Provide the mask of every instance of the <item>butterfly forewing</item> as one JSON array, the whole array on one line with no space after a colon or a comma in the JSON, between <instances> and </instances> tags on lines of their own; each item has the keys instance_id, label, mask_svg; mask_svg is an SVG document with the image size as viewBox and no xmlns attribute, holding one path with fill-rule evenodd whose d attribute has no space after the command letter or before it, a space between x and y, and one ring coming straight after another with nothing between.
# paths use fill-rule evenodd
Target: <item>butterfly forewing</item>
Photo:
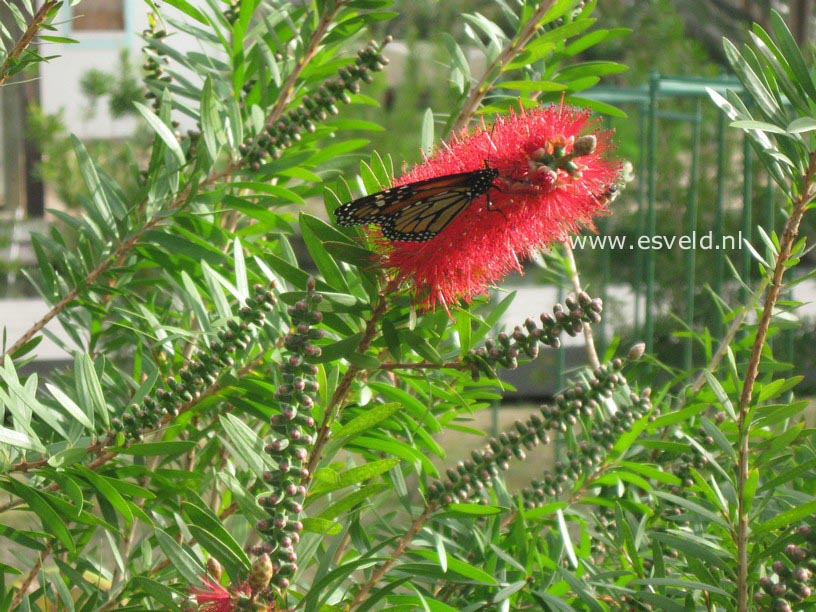
<instances>
[{"instance_id":1,"label":"butterfly forewing","mask_svg":"<svg viewBox=\"0 0 816 612\"><path fill-rule=\"evenodd\" d=\"M475 171L441 176L408 184L379 192L344 204L334 211L338 225L349 226L373 223L380 225L384 236L390 240L420 242L432 239L448 225L476 198L488 192L499 172L486 164L486 168Z\"/></svg>"}]
</instances>

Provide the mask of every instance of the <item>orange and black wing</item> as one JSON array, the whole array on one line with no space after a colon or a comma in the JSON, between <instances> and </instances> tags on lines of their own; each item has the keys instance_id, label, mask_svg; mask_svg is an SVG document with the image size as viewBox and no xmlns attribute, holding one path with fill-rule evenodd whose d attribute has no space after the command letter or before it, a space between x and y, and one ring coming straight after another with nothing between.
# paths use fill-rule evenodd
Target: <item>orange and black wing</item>
<instances>
[{"instance_id":1,"label":"orange and black wing","mask_svg":"<svg viewBox=\"0 0 816 612\"><path fill-rule=\"evenodd\" d=\"M380 226L385 237L393 241L422 242L432 239L446 227L475 199L488 191L499 173L496 169L487 167L481 170L441 176L382 191L344 204L334 211L338 225L345 226L376 224Z\"/></svg>"}]
</instances>

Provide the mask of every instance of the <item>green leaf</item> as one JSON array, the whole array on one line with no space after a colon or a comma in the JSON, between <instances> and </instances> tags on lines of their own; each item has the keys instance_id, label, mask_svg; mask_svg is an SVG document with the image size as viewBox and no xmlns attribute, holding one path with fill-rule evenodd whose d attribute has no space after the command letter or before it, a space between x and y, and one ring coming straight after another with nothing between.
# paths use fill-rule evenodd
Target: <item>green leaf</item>
<instances>
[{"instance_id":1,"label":"green leaf","mask_svg":"<svg viewBox=\"0 0 816 612\"><path fill-rule=\"evenodd\" d=\"M180 505L189 518L192 524L206 530L212 536L218 539L221 546L225 546L230 549L235 558L239 560L241 567L249 568L249 559L240 544L238 544L220 520L207 508L200 507L190 502L186 501Z\"/></svg>"},{"instance_id":2,"label":"green leaf","mask_svg":"<svg viewBox=\"0 0 816 612\"><path fill-rule=\"evenodd\" d=\"M103 425L106 429L110 429L110 418L108 409L104 394L95 369L94 364L90 356L86 353L81 353L77 352L74 359L75 375L81 403L91 407L97 416L101 417Z\"/></svg>"},{"instance_id":3,"label":"green leaf","mask_svg":"<svg viewBox=\"0 0 816 612\"><path fill-rule=\"evenodd\" d=\"M40 453L45 453L47 448L36 438L32 437L25 433L9 429L0 425L0 443L25 450L28 450Z\"/></svg>"},{"instance_id":4,"label":"green leaf","mask_svg":"<svg viewBox=\"0 0 816 612\"><path fill-rule=\"evenodd\" d=\"M332 255L335 259L351 264L358 267L370 267L377 257L375 253L363 247L345 242L326 241L323 245L327 252Z\"/></svg>"},{"instance_id":5,"label":"green leaf","mask_svg":"<svg viewBox=\"0 0 816 612\"><path fill-rule=\"evenodd\" d=\"M367 568L383 561L385 559L372 557L364 557L343 564L319 578L314 580L310 586L306 595L299 603L299 607L304 610L320 610L318 603L321 597L329 597L333 592L333 585L338 584L347 579L353 572Z\"/></svg>"},{"instance_id":6,"label":"green leaf","mask_svg":"<svg viewBox=\"0 0 816 612\"><path fill-rule=\"evenodd\" d=\"M196 446L196 442L189 440L174 441L133 444L123 449L118 451L120 454L138 456L160 456L169 458L187 452Z\"/></svg>"},{"instance_id":7,"label":"green leaf","mask_svg":"<svg viewBox=\"0 0 816 612\"><path fill-rule=\"evenodd\" d=\"M39 540L46 539L49 535L46 533L27 531L23 531L15 528L8 525L0 524L0 536L4 537L19 545L33 550L42 551L46 549L46 545Z\"/></svg>"},{"instance_id":8,"label":"green leaf","mask_svg":"<svg viewBox=\"0 0 816 612\"><path fill-rule=\"evenodd\" d=\"M662 542L671 548L683 552L687 557L699 559L712 567L716 567L725 572L729 573L733 572L733 565L736 561L724 550L717 543L684 531L677 533L664 533L656 532L651 535L652 539Z\"/></svg>"},{"instance_id":9,"label":"green leaf","mask_svg":"<svg viewBox=\"0 0 816 612\"><path fill-rule=\"evenodd\" d=\"M338 479L332 483L319 482L309 493L310 497L320 495L347 487L360 482L374 478L390 470L400 463L398 459L384 459L382 460L372 461L363 465L349 469L344 472L340 473Z\"/></svg>"},{"instance_id":10,"label":"green leaf","mask_svg":"<svg viewBox=\"0 0 816 612\"><path fill-rule=\"evenodd\" d=\"M196 559L176 542L171 536L161 529L154 530L154 536L158 545L162 550L169 561L187 583L192 585L200 583L200 577L205 574L204 569Z\"/></svg>"},{"instance_id":11,"label":"green leaf","mask_svg":"<svg viewBox=\"0 0 816 612\"><path fill-rule=\"evenodd\" d=\"M507 508L468 503L455 503L445 506L445 516L457 514L475 516L486 516L500 514L505 511L507 511Z\"/></svg>"},{"instance_id":12,"label":"green leaf","mask_svg":"<svg viewBox=\"0 0 816 612\"><path fill-rule=\"evenodd\" d=\"M432 346L428 340L419 334L409 329L402 329L399 333L400 336L410 348L423 358L435 364L440 364L444 361L437 350Z\"/></svg>"},{"instance_id":13,"label":"green leaf","mask_svg":"<svg viewBox=\"0 0 816 612\"><path fill-rule=\"evenodd\" d=\"M347 495L321 512L318 518L326 520L334 519L345 513L368 499L390 488L387 484L373 484L362 487L358 490Z\"/></svg>"},{"instance_id":14,"label":"green leaf","mask_svg":"<svg viewBox=\"0 0 816 612\"><path fill-rule=\"evenodd\" d=\"M134 576L127 585L137 590L140 590L167 609L176 609L178 606L178 599L182 594L162 583L148 578L144 576ZM192 585L200 584L197 579Z\"/></svg>"},{"instance_id":15,"label":"green leaf","mask_svg":"<svg viewBox=\"0 0 816 612\"><path fill-rule=\"evenodd\" d=\"M378 424L386 420L398 412L402 409L402 405L397 402L382 404L376 404L373 408L367 409L361 414L339 428L334 432L333 437L335 440L352 436L367 431L374 429Z\"/></svg>"},{"instance_id":16,"label":"green leaf","mask_svg":"<svg viewBox=\"0 0 816 612\"><path fill-rule=\"evenodd\" d=\"M760 77L753 71L748 63L740 54L736 47L729 40L723 39L723 46L730 65L752 97L757 106L767 118L776 120L782 123L784 119L784 115L778 105L777 101L765 86Z\"/></svg>"},{"instance_id":17,"label":"green leaf","mask_svg":"<svg viewBox=\"0 0 816 612\"><path fill-rule=\"evenodd\" d=\"M770 399L775 398L791 389L800 383L804 378L804 376L796 376L786 379L776 379L762 386L757 395L757 403L761 403Z\"/></svg>"},{"instance_id":18,"label":"green leaf","mask_svg":"<svg viewBox=\"0 0 816 612\"><path fill-rule=\"evenodd\" d=\"M510 80L499 82L498 87L526 93L535 92L546 92L563 91L567 89L566 85L552 81L516 80Z\"/></svg>"},{"instance_id":19,"label":"green leaf","mask_svg":"<svg viewBox=\"0 0 816 612\"><path fill-rule=\"evenodd\" d=\"M709 510L701 505L685 498L657 490L653 490L652 494L671 502L681 507L703 519L707 520L728 530L729 527L724 518L718 514Z\"/></svg>"},{"instance_id":20,"label":"green leaf","mask_svg":"<svg viewBox=\"0 0 816 612\"><path fill-rule=\"evenodd\" d=\"M76 548L72 536L65 523L60 516L41 493L14 479L10 479L7 483L10 490L27 504L31 512L33 512L41 522L44 530L58 539L70 552L74 552Z\"/></svg>"},{"instance_id":21,"label":"green leaf","mask_svg":"<svg viewBox=\"0 0 816 612\"><path fill-rule=\"evenodd\" d=\"M83 466L75 466L72 469L76 474L92 485L96 493L104 497L124 520L129 527L133 522L134 516L128 503L116 489L110 483L107 478L88 469Z\"/></svg>"},{"instance_id":22,"label":"green leaf","mask_svg":"<svg viewBox=\"0 0 816 612\"><path fill-rule=\"evenodd\" d=\"M578 561L564 516L563 511L559 509L556 512L559 532L561 536L561 540L564 546L565 551L573 567L578 566Z\"/></svg>"},{"instance_id":23,"label":"green leaf","mask_svg":"<svg viewBox=\"0 0 816 612\"><path fill-rule=\"evenodd\" d=\"M794 74L794 79L799 85L803 87L811 99L816 99L816 87L798 44L789 30L783 17L777 11L771 10L771 27L777 40L779 47L792 70Z\"/></svg>"},{"instance_id":24,"label":"green leaf","mask_svg":"<svg viewBox=\"0 0 816 612\"><path fill-rule=\"evenodd\" d=\"M74 151L76 155L81 175L91 197L91 200L95 206L97 214L106 222L109 227L113 225L114 216L108 201L95 166L90 156L82 143L76 136L72 135L71 140ZM120 211L120 215L116 218L121 218L124 211Z\"/></svg>"},{"instance_id":25,"label":"green leaf","mask_svg":"<svg viewBox=\"0 0 816 612\"><path fill-rule=\"evenodd\" d=\"M223 123L220 119L216 105L215 96L211 78L208 76L205 81L202 89L200 114L202 135L209 155L211 160L216 161L220 148L220 144L226 141L226 136L223 129Z\"/></svg>"},{"instance_id":26,"label":"green leaf","mask_svg":"<svg viewBox=\"0 0 816 612\"><path fill-rule=\"evenodd\" d=\"M474 566L448 555L447 558L448 570L444 573L453 572L457 573L478 583L493 585L498 585L497 581L493 576ZM436 551L426 550L416 550L411 554L439 563L439 557Z\"/></svg>"},{"instance_id":27,"label":"green leaf","mask_svg":"<svg viewBox=\"0 0 816 612\"><path fill-rule=\"evenodd\" d=\"M372 390L392 401L397 402L403 406L410 415L425 425L429 433L437 433L441 431L442 427L431 411L428 405L403 390L388 384L380 382L372 382L368 384Z\"/></svg>"},{"instance_id":28,"label":"green leaf","mask_svg":"<svg viewBox=\"0 0 816 612\"><path fill-rule=\"evenodd\" d=\"M308 359L316 363L326 363L345 358L347 359L349 355L356 352L363 334L360 332L342 340L326 345L321 345L321 356Z\"/></svg>"},{"instance_id":29,"label":"green leaf","mask_svg":"<svg viewBox=\"0 0 816 612\"><path fill-rule=\"evenodd\" d=\"M759 490L766 491L774 491L781 486L790 481L797 478L809 476L811 471L816 469L816 457L808 460L800 464L795 465L790 469L783 471L776 477L762 484Z\"/></svg>"},{"instance_id":30,"label":"green leaf","mask_svg":"<svg viewBox=\"0 0 816 612\"><path fill-rule=\"evenodd\" d=\"M312 517L304 517L301 521L304 527L304 531L330 536L339 535L343 529L343 525L335 521Z\"/></svg>"},{"instance_id":31,"label":"green leaf","mask_svg":"<svg viewBox=\"0 0 816 612\"><path fill-rule=\"evenodd\" d=\"M31 424L33 414L39 418L64 439L69 438L62 425L62 421L52 408L44 405L36 398L38 379L34 374L26 381L25 385L21 384L10 356L6 355L4 359L4 364L0 371L0 378L5 384L8 396L0 390L0 401L5 402L6 407L14 419L17 429L23 431L31 441L37 440L37 436Z\"/></svg>"},{"instance_id":32,"label":"green leaf","mask_svg":"<svg viewBox=\"0 0 816 612\"><path fill-rule=\"evenodd\" d=\"M349 293L349 288L345 276L338 265L324 247L324 239L316 233L320 231L324 236L330 229L333 235L345 240L345 236L315 217L302 213L300 217L300 223L303 240L314 262L327 284L333 288L343 293Z\"/></svg>"},{"instance_id":33,"label":"green leaf","mask_svg":"<svg viewBox=\"0 0 816 612\"><path fill-rule=\"evenodd\" d=\"M631 471L639 474L649 479L673 486L680 486L682 482L681 479L673 474L665 472L656 467L644 463L640 463L624 461L618 461L618 465Z\"/></svg>"},{"instance_id":34,"label":"green leaf","mask_svg":"<svg viewBox=\"0 0 816 612\"><path fill-rule=\"evenodd\" d=\"M759 468L752 468L749 472L743 491L743 495L746 513L750 511L759 480Z\"/></svg>"},{"instance_id":35,"label":"green leaf","mask_svg":"<svg viewBox=\"0 0 816 612\"><path fill-rule=\"evenodd\" d=\"M200 23L206 26L211 26L210 22L205 15L196 8L187 2L187 0L164 0L165 3L176 8Z\"/></svg>"},{"instance_id":36,"label":"green leaf","mask_svg":"<svg viewBox=\"0 0 816 612\"><path fill-rule=\"evenodd\" d=\"M785 528L806 518L816 513L816 500L811 500L791 509L778 514L772 518L758 525L754 526L752 530L754 534L760 534L779 529Z\"/></svg>"},{"instance_id":37,"label":"green leaf","mask_svg":"<svg viewBox=\"0 0 816 612\"><path fill-rule=\"evenodd\" d=\"M87 429L93 431L94 429L94 422L93 424L94 414L92 409L89 405L87 414L69 397L59 388L49 383L45 383L45 386L58 403L66 410L71 418L77 421Z\"/></svg>"},{"instance_id":38,"label":"green leaf","mask_svg":"<svg viewBox=\"0 0 816 612\"><path fill-rule=\"evenodd\" d=\"M816 118L812 117L800 117L793 121L787 126L786 131L790 133L801 133L816 130Z\"/></svg>"},{"instance_id":39,"label":"green leaf","mask_svg":"<svg viewBox=\"0 0 816 612\"><path fill-rule=\"evenodd\" d=\"M87 450L83 447L74 447L72 448L67 448L50 456L48 460L48 465L57 468L65 468L81 461L88 455Z\"/></svg>"},{"instance_id":40,"label":"green leaf","mask_svg":"<svg viewBox=\"0 0 816 612\"><path fill-rule=\"evenodd\" d=\"M749 130L756 130L769 133L774 133L784 135L788 135L788 130L782 127L767 122L755 120L738 120L731 122L730 126L734 128Z\"/></svg>"},{"instance_id":41,"label":"green leaf","mask_svg":"<svg viewBox=\"0 0 816 612\"><path fill-rule=\"evenodd\" d=\"M713 391L720 404L727 412L732 419L736 422L736 416L733 405L726 392L718 380L713 375L710 371L704 370L704 375L709 386Z\"/></svg>"},{"instance_id":42,"label":"green leaf","mask_svg":"<svg viewBox=\"0 0 816 612\"><path fill-rule=\"evenodd\" d=\"M233 538L227 534L228 541L218 536L227 532L223 529L220 534L216 535L205 529L197 525L191 524L188 527L192 536L196 538L197 542L222 564L227 573L234 579L245 574L250 567L250 563L244 552L239 548L240 554L237 553L231 544L236 544Z\"/></svg>"},{"instance_id":43,"label":"green leaf","mask_svg":"<svg viewBox=\"0 0 816 612\"><path fill-rule=\"evenodd\" d=\"M693 590L697 589L706 592L716 593L730 598L732 594L718 587L709 584L677 578L648 578L646 579L637 579L627 583L630 585L659 586L671 586L679 588L685 591Z\"/></svg>"},{"instance_id":44,"label":"green leaf","mask_svg":"<svg viewBox=\"0 0 816 612\"><path fill-rule=\"evenodd\" d=\"M44 35L39 35L39 39L44 41L62 44L77 44L80 42L75 39L67 37L56 36Z\"/></svg>"},{"instance_id":45,"label":"green leaf","mask_svg":"<svg viewBox=\"0 0 816 612\"><path fill-rule=\"evenodd\" d=\"M184 165L185 161L185 157L179 142L176 138L171 129L160 119L156 115L153 111L144 105L138 102L133 102L134 106L145 119L148 124L164 143L173 154L180 165Z\"/></svg>"},{"instance_id":46,"label":"green leaf","mask_svg":"<svg viewBox=\"0 0 816 612\"><path fill-rule=\"evenodd\" d=\"M263 449L265 445L255 432L233 414L224 414L220 419L221 424L230 441L234 446L236 457L245 462L258 478L262 479L264 473L270 466L267 462L267 456Z\"/></svg>"},{"instance_id":47,"label":"green leaf","mask_svg":"<svg viewBox=\"0 0 816 612\"><path fill-rule=\"evenodd\" d=\"M421 149L427 153L432 151L434 144L434 115L431 108L427 108L423 116L421 131L420 145Z\"/></svg>"}]
</instances>

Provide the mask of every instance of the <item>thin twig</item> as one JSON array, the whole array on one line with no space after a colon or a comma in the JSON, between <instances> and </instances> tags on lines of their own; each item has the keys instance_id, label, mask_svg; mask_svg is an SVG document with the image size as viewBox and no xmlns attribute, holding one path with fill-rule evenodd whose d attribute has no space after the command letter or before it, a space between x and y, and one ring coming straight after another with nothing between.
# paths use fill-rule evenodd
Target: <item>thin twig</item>
<instances>
[{"instance_id":1,"label":"thin twig","mask_svg":"<svg viewBox=\"0 0 816 612\"><path fill-rule=\"evenodd\" d=\"M402 538L392 552L388 560L375 570L371 576L356 594L348 609L353 609L362 604L372 589L382 578L404 552L423 527L435 505L429 504L424 510L421 515L414 519L410 528Z\"/></svg>"},{"instance_id":2,"label":"thin twig","mask_svg":"<svg viewBox=\"0 0 816 612\"><path fill-rule=\"evenodd\" d=\"M391 363L384 363L380 364L379 369L389 371L406 369L407 370L413 370L417 369L424 370L439 370L443 369L466 370L470 369L469 365L460 361L445 362L440 364L426 361L412 363L399 362Z\"/></svg>"},{"instance_id":3,"label":"thin twig","mask_svg":"<svg viewBox=\"0 0 816 612\"><path fill-rule=\"evenodd\" d=\"M11 64L19 58L19 57L32 42L38 31L48 17L48 13L58 4L58 0L47 0L34 15L24 33L14 46L0 67L0 86L2 86L8 78Z\"/></svg>"},{"instance_id":4,"label":"thin twig","mask_svg":"<svg viewBox=\"0 0 816 612\"><path fill-rule=\"evenodd\" d=\"M30 587L36 576L39 572L45 559L49 556L52 551L52 544L49 542L44 550L39 555L35 564L28 574L11 601L10 610L15 610L21 603L22 599L25 595Z\"/></svg>"},{"instance_id":5,"label":"thin twig","mask_svg":"<svg viewBox=\"0 0 816 612\"><path fill-rule=\"evenodd\" d=\"M568 273L575 295L578 296L582 291L580 280L574 253L569 241L564 241L563 246L565 255L568 265ZM583 332L585 340L585 347L588 360L593 370L601 366L595 345L591 325L587 322L583 322Z\"/></svg>"},{"instance_id":6,"label":"thin twig","mask_svg":"<svg viewBox=\"0 0 816 612\"><path fill-rule=\"evenodd\" d=\"M326 3L334 5L332 10L326 12L321 16L320 20L311 37L308 45L304 53L298 60L281 89L281 93L269 116L269 120L275 120L280 117L289 102L298 79L305 68L316 53L334 18L346 2L346 0L341 0L334 3Z\"/></svg>"},{"instance_id":7,"label":"thin twig","mask_svg":"<svg viewBox=\"0 0 816 612\"><path fill-rule=\"evenodd\" d=\"M700 372L690 387L691 395L692 396L701 390L706 381L705 371L714 372L723 358L728 354L728 348L741 328L749 312L753 310L758 295L765 291L767 284L766 279L761 286L751 294L751 298L748 304L743 305L742 309L734 318L725 334L720 341L719 345L710 362L706 365L704 370Z\"/></svg>"},{"instance_id":8,"label":"thin twig","mask_svg":"<svg viewBox=\"0 0 816 612\"><path fill-rule=\"evenodd\" d=\"M518 34L485 70L478 82L472 85L469 95L452 129L453 132L458 132L467 126L484 98L491 90L496 80L501 74L503 68L513 60L540 28L540 22L553 6L557 0L548 0L541 3L522 27Z\"/></svg>"},{"instance_id":9,"label":"thin twig","mask_svg":"<svg viewBox=\"0 0 816 612\"><path fill-rule=\"evenodd\" d=\"M801 194L794 200L790 216L787 220L781 238L772 278L759 322L740 397L737 423L739 444L737 478L738 506L736 542L737 551L738 573L737 578L738 612L746 612L749 608L749 571L748 558L749 520L745 494L745 489L749 476L750 451L749 438L750 423L747 419L762 356L773 314L783 283L783 278L792 249L798 235L799 227L807 206L814 197L814 178L816 174L816 153L810 153L808 166L803 180Z\"/></svg>"},{"instance_id":10,"label":"thin twig","mask_svg":"<svg viewBox=\"0 0 816 612\"><path fill-rule=\"evenodd\" d=\"M346 371L343 377L338 384L324 413L323 420L319 427L314 445L310 451L309 459L306 467L310 475L313 474L321 458L323 448L328 441L331 426L338 417L354 380L362 369L352 364ZM388 296L396 290L398 283L392 279L379 294L379 300L366 324L366 328L358 345L357 352L361 354L368 349L376 334L380 320L386 312L388 303Z\"/></svg>"}]
</instances>

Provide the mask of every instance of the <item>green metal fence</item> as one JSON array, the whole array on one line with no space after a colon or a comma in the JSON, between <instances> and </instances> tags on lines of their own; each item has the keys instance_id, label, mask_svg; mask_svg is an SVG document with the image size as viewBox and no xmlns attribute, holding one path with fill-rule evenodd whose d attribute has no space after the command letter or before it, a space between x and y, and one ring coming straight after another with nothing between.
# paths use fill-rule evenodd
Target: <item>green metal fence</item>
<instances>
[{"instance_id":1,"label":"green metal fence","mask_svg":"<svg viewBox=\"0 0 816 612\"><path fill-rule=\"evenodd\" d=\"M675 331L681 332L684 324L699 329L708 327L715 339L723 334L722 317L716 316L717 296L727 295L743 301L747 298L753 261L747 248L725 252L723 245L732 243L721 238L730 234L736 247L740 239L753 242L756 223L773 228L775 195L771 180L755 164L752 149L745 134L728 126L728 119L712 104L706 89L742 91L737 80L666 77L653 73L647 85L637 88L594 88L588 97L615 105L627 113L627 120L609 119L609 124L629 137L621 146L637 153L632 161L636 177L613 207L613 216L636 215L630 230L634 237L664 235L706 235L709 230L722 248L705 253L694 247L676 253L637 248L632 251L632 270L628 277L635 298L630 310L634 335L646 342L648 351L654 351L658 342L657 318L674 322ZM582 273L599 257L603 285L622 276L615 271L622 259L606 248L578 259ZM677 348L681 353L678 365L690 368L696 365L692 338L684 337ZM666 175L668 168L680 158L680 173ZM601 233L614 229L615 224L605 219L599 227ZM668 227L659 221L673 216L683 220ZM674 194L675 199L666 199L666 193ZM713 316L705 317L706 307ZM667 276L665 266L671 267Z\"/></svg>"}]
</instances>

